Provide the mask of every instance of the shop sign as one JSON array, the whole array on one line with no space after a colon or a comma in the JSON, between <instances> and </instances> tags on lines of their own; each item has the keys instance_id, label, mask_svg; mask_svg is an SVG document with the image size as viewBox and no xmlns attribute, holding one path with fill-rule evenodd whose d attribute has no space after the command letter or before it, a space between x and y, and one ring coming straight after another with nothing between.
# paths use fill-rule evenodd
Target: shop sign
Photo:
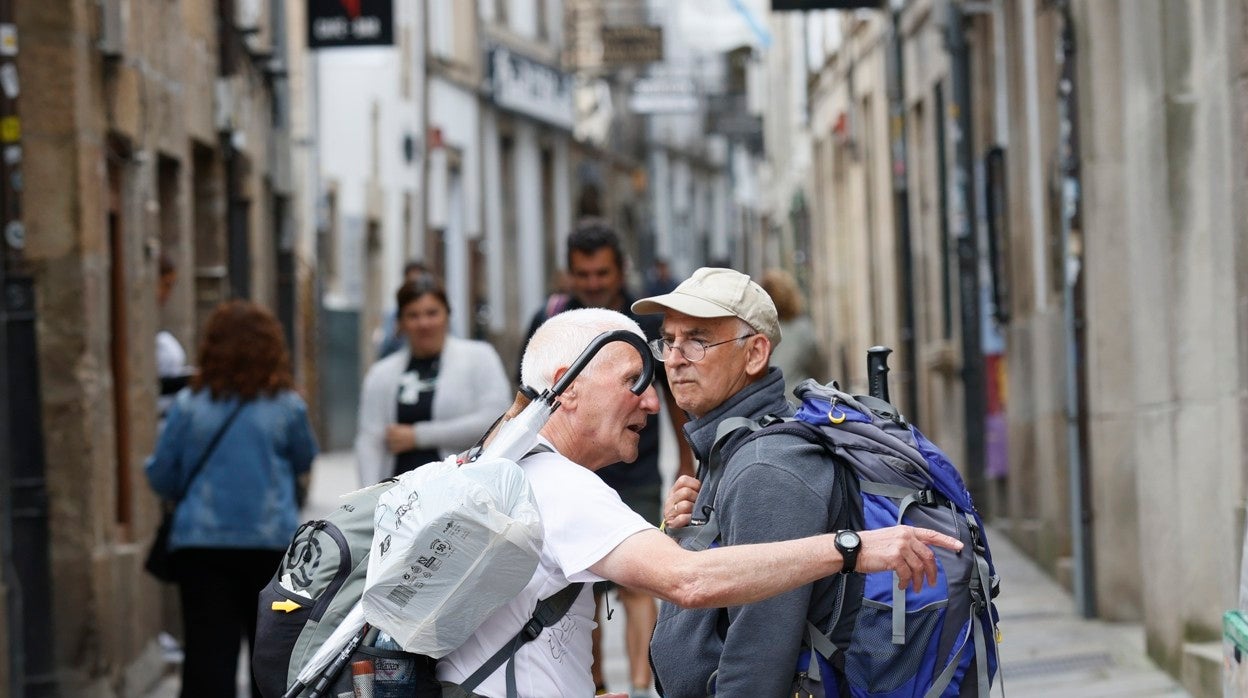
<instances>
[{"instance_id":1,"label":"shop sign","mask_svg":"<svg viewBox=\"0 0 1248 698\"><path fill-rule=\"evenodd\" d=\"M394 45L394 21L393 0L308 0L308 45L310 49L341 47L388 46Z\"/></svg>"},{"instance_id":2,"label":"shop sign","mask_svg":"<svg viewBox=\"0 0 1248 698\"><path fill-rule=\"evenodd\" d=\"M740 112L730 112L714 111L708 113L708 132L721 134L731 139L743 139L755 137L762 134L762 121L761 116Z\"/></svg>"},{"instance_id":3,"label":"shop sign","mask_svg":"<svg viewBox=\"0 0 1248 698\"><path fill-rule=\"evenodd\" d=\"M835 9L843 10L862 9L882 9L884 5L884 0L772 0L772 11L797 11Z\"/></svg>"},{"instance_id":4,"label":"shop sign","mask_svg":"<svg viewBox=\"0 0 1248 698\"><path fill-rule=\"evenodd\" d=\"M600 33L603 50L603 63L608 66L618 66L659 62L663 60L663 32L661 26L636 25L634 26L604 26Z\"/></svg>"},{"instance_id":5,"label":"shop sign","mask_svg":"<svg viewBox=\"0 0 1248 698\"><path fill-rule=\"evenodd\" d=\"M685 113L697 111L699 104L696 86L692 78L680 76L651 76L637 79L633 84L632 91L628 103L631 112L642 114Z\"/></svg>"},{"instance_id":6,"label":"shop sign","mask_svg":"<svg viewBox=\"0 0 1248 698\"><path fill-rule=\"evenodd\" d=\"M489 49L488 60L492 100L497 106L566 130L571 130L574 124L573 79L570 74L517 54L504 47L499 46Z\"/></svg>"}]
</instances>

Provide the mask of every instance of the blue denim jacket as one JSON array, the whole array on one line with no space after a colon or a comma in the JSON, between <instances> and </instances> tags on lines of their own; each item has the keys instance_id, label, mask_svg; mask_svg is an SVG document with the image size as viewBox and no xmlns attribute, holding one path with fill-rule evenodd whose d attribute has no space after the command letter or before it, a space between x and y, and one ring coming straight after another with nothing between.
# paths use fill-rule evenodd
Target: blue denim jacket
<instances>
[{"instance_id":1,"label":"blue denim jacket","mask_svg":"<svg viewBox=\"0 0 1248 698\"><path fill-rule=\"evenodd\" d=\"M144 466L150 485L163 499L174 500L186 489L186 494L176 509L170 540L171 550L185 547L214 548L285 549L299 522L295 496L295 477L309 471L318 449L310 427L306 405L298 394L288 390L271 397L258 397L244 404L188 488L188 476L221 426L238 405L238 399L213 400L206 389L193 393L188 387L177 395L154 453Z\"/></svg>"}]
</instances>

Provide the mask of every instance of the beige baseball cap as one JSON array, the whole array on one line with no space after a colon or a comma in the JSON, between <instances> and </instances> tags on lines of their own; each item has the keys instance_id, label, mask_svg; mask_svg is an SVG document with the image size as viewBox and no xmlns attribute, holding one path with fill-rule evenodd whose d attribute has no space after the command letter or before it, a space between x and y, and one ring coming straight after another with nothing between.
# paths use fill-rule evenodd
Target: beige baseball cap
<instances>
[{"instance_id":1,"label":"beige baseball cap","mask_svg":"<svg viewBox=\"0 0 1248 698\"><path fill-rule=\"evenodd\" d=\"M782 339L776 308L770 296L747 275L732 269L702 266L670 293L638 300L630 307L637 314L663 313L667 308L693 317L707 318L736 316L768 338L774 348Z\"/></svg>"}]
</instances>

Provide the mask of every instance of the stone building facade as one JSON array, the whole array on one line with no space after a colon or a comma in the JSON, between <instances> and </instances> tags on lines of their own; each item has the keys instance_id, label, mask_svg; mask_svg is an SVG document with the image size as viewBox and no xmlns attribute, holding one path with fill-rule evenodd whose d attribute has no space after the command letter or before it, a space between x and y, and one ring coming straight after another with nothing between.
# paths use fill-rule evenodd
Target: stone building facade
<instances>
[{"instance_id":1,"label":"stone building facade","mask_svg":"<svg viewBox=\"0 0 1248 698\"><path fill-rule=\"evenodd\" d=\"M1086 434L1093 518L1091 541L1096 612L1110 618L1137 615L1144 619L1149 653L1197 695L1219 694L1221 612L1244 603L1239 593L1246 493L1245 436L1248 339L1248 247L1246 125L1245 75L1248 70L1248 16L1242 0L1189 0L1185 2L1072 2L1068 18L1075 30L1083 197L1082 246L1069 248L1084 269Z\"/></svg>"},{"instance_id":2,"label":"stone building facade","mask_svg":"<svg viewBox=\"0 0 1248 698\"><path fill-rule=\"evenodd\" d=\"M41 404L29 406L41 413L45 437L49 581L47 608L26 608L21 623L39 625L51 638L49 647L23 646L26 652L49 650L51 673L31 677L24 666L0 663L0 686L15 687L19 695L141 695L165 670L155 637L177 625L172 591L142 572L142 561L160 513L142 470L157 435L154 335L161 328L173 332L194 362L198 328L216 303L233 296L248 297L272 309L287 328L299 375L306 379L311 362L307 348L312 328L297 304L309 296L315 260L299 242L304 222L291 180L289 26L284 3L253 0L172 3L105 0L91 3L55 1L14 4L24 154L23 218L28 232L26 254L36 281ZM170 301L160 309L155 292L161 253L175 261L179 275ZM20 644L10 621L0 628L0 646ZM15 580L0 572L7 600L30 579Z\"/></svg>"},{"instance_id":3,"label":"stone building facade","mask_svg":"<svg viewBox=\"0 0 1248 698\"><path fill-rule=\"evenodd\" d=\"M902 382L892 394L965 469L972 491L995 525L1074 592L1079 612L1107 619L1143 621L1149 653L1197 695L1218 695L1220 613L1237 605L1245 522L1245 306L1245 225L1248 34L1243 0L1103 0L959 2L955 0L909 0L888 11L814 15L807 20L835 25L823 64L810 74L813 310L825 343L853 351L844 373L862 376L860 350L870 343L895 343ZM907 242L888 236L902 209L887 171L904 176ZM877 112L891 102L895 107L889 124Z\"/></svg>"}]
</instances>

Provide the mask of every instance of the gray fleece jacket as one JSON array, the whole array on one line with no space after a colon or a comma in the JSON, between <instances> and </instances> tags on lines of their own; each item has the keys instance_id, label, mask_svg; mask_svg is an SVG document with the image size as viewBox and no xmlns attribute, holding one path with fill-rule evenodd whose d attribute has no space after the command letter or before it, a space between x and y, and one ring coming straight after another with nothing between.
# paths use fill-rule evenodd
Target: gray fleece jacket
<instances>
[{"instance_id":1,"label":"gray fleece jacket","mask_svg":"<svg viewBox=\"0 0 1248 698\"><path fill-rule=\"evenodd\" d=\"M701 698L708 695L708 682L716 671L716 695L753 698L791 695L797 660L807 620L824 629L832 610L832 578L828 578L755 604L724 609L685 609L663 602L650 648L653 667L664 696L671 698ZM721 546L796 539L829 531L834 523L832 497L835 471L820 447L790 433L758 437L740 447L723 466L723 474L713 501L704 486L694 509L696 519L710 505L719 521ZM792 416L793 408L785 401L783 375L773 367L767 376L742 390L712 412L685 425L685 433L700 464L699 477L705 481L706 458L713 444L717 424L726 417L761 418L770 414ZM740 431L733 438L744 439L746 435Z\"/></svg>"}]
</instances>

